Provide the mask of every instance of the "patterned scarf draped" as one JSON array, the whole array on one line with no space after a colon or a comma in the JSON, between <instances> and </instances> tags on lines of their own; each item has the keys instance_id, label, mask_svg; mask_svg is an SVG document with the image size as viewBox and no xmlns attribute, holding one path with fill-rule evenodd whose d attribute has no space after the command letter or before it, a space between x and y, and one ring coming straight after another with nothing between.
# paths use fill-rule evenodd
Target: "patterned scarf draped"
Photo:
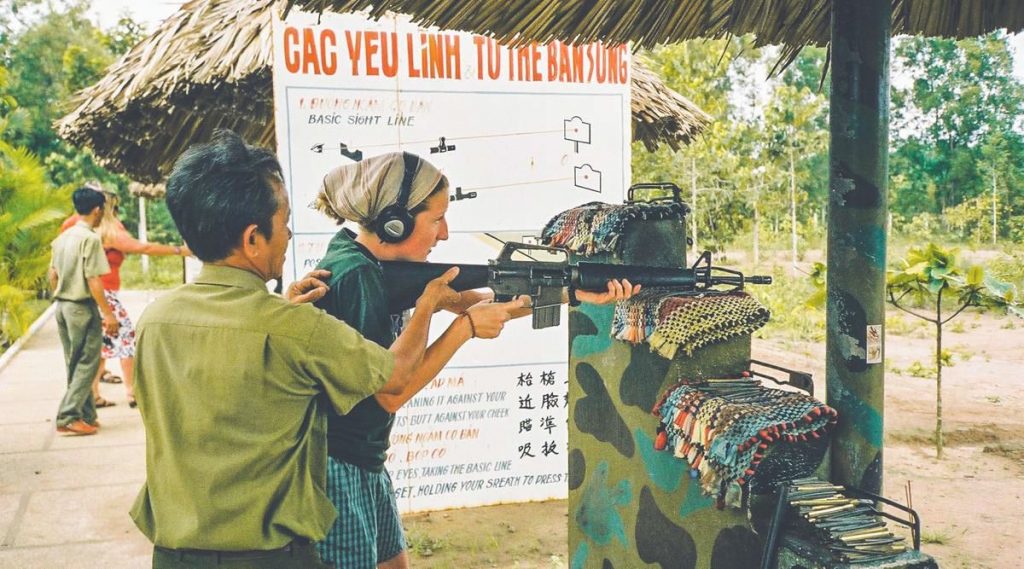
<instances>
[{"instance_id":1,"label":"patterned scarf draped","mask_svg":"<svg viewBox=\"0 0 1024 569\"><path fill-rule=\"evenodd\" d=\"M574 253L586 256L604 252L618 253L619 238L626 223L633 220L683 219L690 212L687 205L677 202L639 202L613 205L600 202L592 202L565 211L552 218L545 226L541 234L541 242L547 246L564 248Z\"/></svg>"},{"instance_id":2,"label":"patterned scarf draped","mask_svg":"<svg viewBox=\"0 0 1024 569\"><path fill-rule=\"evenodd\" d=\"M717 496L720 508L724 505L727 494L734 494L754 476L770 444L780 441L796 442L820 438L837 420L837 412L807 394L764 387L745 373L744 377L696 381L684 380L666 390L652 411L660 421L655 446L658 450L671 449L676 456L687 461L706 494ZM800 476L808 474L802 472L793 475Z\"/></svg>"},{"instance_id":3,"label":"patterned scarf draped","mask_svg":"<svg viewBox=\"0 0 1024 569\"><path fill-rule=\"evenodd\" d=\"M770 318L770 311L746 292L740 291L726 293L682 294L661 289L645 289L630 299L618 302L615 309L611 331L614 338L636 344L646 341L652 350L666 358L673 359L680 348L685 355L690 356L699 348L753 332L763 326Z\"/></svg>"}]
</instances>

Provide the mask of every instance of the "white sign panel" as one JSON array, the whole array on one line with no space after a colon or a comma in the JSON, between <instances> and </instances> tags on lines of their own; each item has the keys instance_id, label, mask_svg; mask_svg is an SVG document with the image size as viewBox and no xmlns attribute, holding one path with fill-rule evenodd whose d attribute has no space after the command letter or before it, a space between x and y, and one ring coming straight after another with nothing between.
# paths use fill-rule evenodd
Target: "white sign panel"
<instances>
[{"instance_id":1,"label":"white sign panel","mask_svg":"<svg viewBox=\"0 0 1024 569\"><path fill-rule=\"evenodd\" d=\"M419 28L400 16L373 21L356 14L316 16L293 10L286 21L274 21L274 94L278 149L292 203L294 237L286 266L286 281L315 268L337 226L309 206L325 174L332 168L378 154L400 150L418 154L439 167L451 181L450 240L436 248L431 261L483 263L496 256L502 241L533 238L555 213L590 201L621 202L630 181L629 51L625 46L537 44L512 49L472 34ZM498 340L469 343L433 383L399 412L388 462L403 511L411 511L565 497L567 336L565 326L534 332L528 318L510 325ZM431 338L435 338L449 321L439 314Z\"/></svg>"}]
</instances>

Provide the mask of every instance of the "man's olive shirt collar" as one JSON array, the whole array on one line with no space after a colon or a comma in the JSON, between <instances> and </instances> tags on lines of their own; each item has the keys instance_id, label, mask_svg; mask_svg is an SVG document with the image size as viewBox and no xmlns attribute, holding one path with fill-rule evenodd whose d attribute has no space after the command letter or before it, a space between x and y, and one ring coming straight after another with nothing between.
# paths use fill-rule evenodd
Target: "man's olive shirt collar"
<instances>
[{"instance_id":1,"label":"man's olive shirt collar","mask_svg":"<svg viewBox=\"0 0 1024 569\"><path fill-rule=\"evenodd\" d=\"M236 287L267 292L266 282L259 276L248 270L227 265L217 265L205 263L194 281L195 284L204 284Z\"/></svg>"}]
</instances>

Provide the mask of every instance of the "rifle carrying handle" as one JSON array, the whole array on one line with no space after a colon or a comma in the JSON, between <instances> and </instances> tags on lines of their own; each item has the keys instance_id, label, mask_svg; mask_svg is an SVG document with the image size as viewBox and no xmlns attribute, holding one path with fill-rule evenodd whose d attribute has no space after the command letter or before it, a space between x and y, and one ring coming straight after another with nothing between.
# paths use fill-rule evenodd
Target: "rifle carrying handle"
<instances>
[{"instance_id":1,"label":"rifle carrying handle","mask_svg":"<svg viewBox=\"0 0 1024 569\"><path fill-rule=\"evenodd\" d=\"M671 198L667 197L656 198L648 201L653 202L670 200L677 203L682 203L681 190L676 184L669 182L662 182L658 183L641 183L630 186L627 191L627 202L631 203L635 202L634 193L635 190L671 190L672 194Z\"/></svg>"}]
</instances>

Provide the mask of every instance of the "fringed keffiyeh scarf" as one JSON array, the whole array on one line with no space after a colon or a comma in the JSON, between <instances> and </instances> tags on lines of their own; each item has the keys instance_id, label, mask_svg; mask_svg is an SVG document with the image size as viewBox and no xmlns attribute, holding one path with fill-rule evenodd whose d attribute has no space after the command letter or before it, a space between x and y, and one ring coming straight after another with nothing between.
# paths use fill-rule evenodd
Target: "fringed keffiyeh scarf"
<instances>
[{"instance_id":1,"label":"fringed keffiyeh scarf","mask_svg":"<svg viewBox=\"0 0 1024 569\"><path fill-rule=\"evenodd\" d=\"M575 253L586 256L604 252L618 253L619 240L626 222L641 219L646 220L683 219L689 211L688 205L678 202L639 202L615 205L598 202L592 202L565 211L552 218L543 229L541 236L542 243L547 246L564 248Z\"/></svg>"},{"instance_id":2,"label":"fringed keffiyeh scarf","mask_svg":"<svg viewBox=\"0 0 1024 569\"><path fill-rule=\"evenodd\" d=\"M797 442L819 437L838 420L835 410L806 394L763 387L758 381L745 376L738 378L683 381L667 390L653 409L653 413L660 421L655 446L658 450L671 449L677 457L684 458L699 479L704 493L717 496L719 508L724 506L727 494L734 495L754 476L769 446L779 441ZM801 477L807 473L793 473Z\"/></svg>"},{"instance_id":3,"label":"fringed keffiyeh scarf","mask_svg":"<svg viewBox=\"0 0 1024 569\"><path fill-rule=\"evenodd\" d=\"M643 290L629 300L618 302L615 309L611 332L615 338L636 344L646 341L654 352L672 360L679 349L688 356L701 347L753 332L761 327L769 320L771 311L744 291L690 295L658 289Z\"/></svg>"}]
</instances>

